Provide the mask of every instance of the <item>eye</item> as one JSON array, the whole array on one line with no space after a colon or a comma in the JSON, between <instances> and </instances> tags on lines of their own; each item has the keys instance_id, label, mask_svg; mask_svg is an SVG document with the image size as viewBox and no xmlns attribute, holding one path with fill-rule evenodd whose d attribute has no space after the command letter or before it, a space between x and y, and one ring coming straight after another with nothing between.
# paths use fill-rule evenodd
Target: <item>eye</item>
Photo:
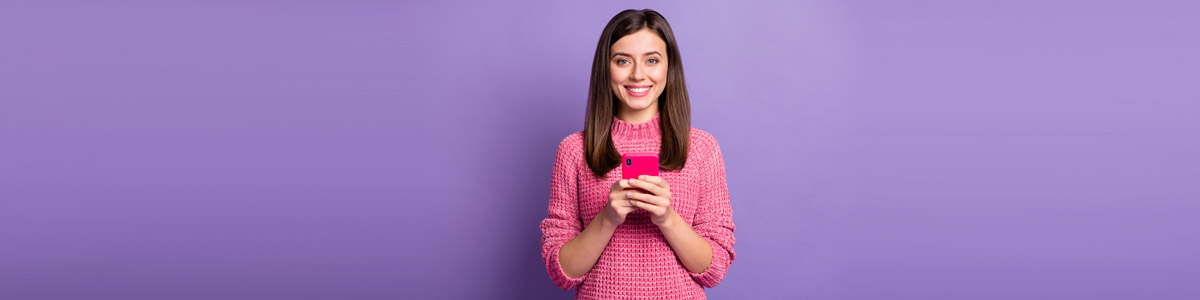
<instances>
[{"instance_id":1,"label":"eye","mask_svg":"<svg viewBox=\"0 0 1200 300\"><path fill-rule=\"evenodd\" d=\"M615 62L619 65L628 64L629 62L628 60L624 59L619 59Z\"/></svg>"},{"instance_id":2,"label":"eye","mask_svg":"<svg viewBox=\"0 0 1200 300\"><path fill-rule=\"evenodd\" d=\"M653 58L646 61L649 63L654 64L655 64L659 62L659 60L655 58Z\"/></svg>"}]
</instances>

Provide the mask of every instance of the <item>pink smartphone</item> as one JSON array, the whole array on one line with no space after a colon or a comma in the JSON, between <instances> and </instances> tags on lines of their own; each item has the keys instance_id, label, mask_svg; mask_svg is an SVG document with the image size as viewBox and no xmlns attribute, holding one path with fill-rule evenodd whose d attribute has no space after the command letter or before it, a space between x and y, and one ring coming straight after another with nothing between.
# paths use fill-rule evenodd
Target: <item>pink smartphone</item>
<instances>
[{"instance_id":1,"label":"pink smartphone","mask_svg":"<svg viewBox=\"0 0 1200 300\"><path fill-rule=\"evenodd\" d=\"M622 167L623 179L632 179L642 175L659 176L659 161L657 153L628 153L622 155Z\"/></svg>"}]
</instances>

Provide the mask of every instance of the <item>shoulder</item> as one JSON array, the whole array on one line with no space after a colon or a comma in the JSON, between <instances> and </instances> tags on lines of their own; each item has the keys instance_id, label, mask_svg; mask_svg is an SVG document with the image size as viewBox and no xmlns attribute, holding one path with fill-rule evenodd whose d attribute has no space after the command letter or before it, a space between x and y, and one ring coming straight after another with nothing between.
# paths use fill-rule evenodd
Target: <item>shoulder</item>
<instances>
[{"instance_id":1,"label":"shoulder","mask_svg":"<svg viewBox=\"0 0 1200 300\"><path fill-rule=\"evenodd\" d=\"M717 141L714 136L707 132L693 127L690 131L689 146L701 151L703 153L719 152L719 146Z\"/></svg>"},{"instance_id":2,"label":"shoulder","mask_svg":"<svg viewBox=\"0 0 1200 300\"><path fill-rule=\"evenodd\" d=\"M572 147L581 149L583 144L583 131L578 131L567 136L562 139L559 144L559 150L565 147L570 148Z\"/></svg>"},{"instance_id":3,"label":"shoulder","mask_svg":"<svg viewBox=\"0 0 1200 300\"><path fill-rule=\"evenodd\" d=\"M689 156L687 164L692 165L699 170L704 178L712 179L713 177L718 175L723 176L725 167L723 155L719 145L715 137L709 133L700 129L692 128L691 131L689 145Z\"/></svg>"},{"instance_id":4,"label":"shoulder","mask_svg":"<svg viewBox=\"0 0 1200 300\"><path fill-rule=\"evenodd\" d=\"M691 128L689 144L689 164L693 161L701 166L711 166L722 160L722 154L718 143L714 136L707 132L696 128Z\"/></svg>"},{"instance_id":5,"label":"shoulder","mask_svg":"<svg viewBox=\"0 0 1200 300\"><path fill-rule=\"evenodd\" d=\"M583 132L579 131L571 134L561 140L557 148L559 157L581 157L583 154Z\"/></svg>"}]
</instances>

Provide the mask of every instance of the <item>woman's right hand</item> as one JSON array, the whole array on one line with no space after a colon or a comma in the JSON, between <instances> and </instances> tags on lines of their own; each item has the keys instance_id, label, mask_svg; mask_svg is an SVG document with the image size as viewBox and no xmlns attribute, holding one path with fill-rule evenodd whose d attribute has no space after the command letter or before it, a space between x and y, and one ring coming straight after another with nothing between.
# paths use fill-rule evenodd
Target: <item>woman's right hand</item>
<instances>
[{"instance_id":1,"label":"woman's right hand","mask_svg":"<svg viewBox=\"0 0 1200 300\"><path fill-rule=\"evenodd\" d=\"M631 188L631 186L626 179L622 179L615 182L610 189L609 200L602 212L607 220L614 226L622 224L628 214L638 208L632 204L633 200L626 197L626 189Z\"/></svg>"}]
</instances>

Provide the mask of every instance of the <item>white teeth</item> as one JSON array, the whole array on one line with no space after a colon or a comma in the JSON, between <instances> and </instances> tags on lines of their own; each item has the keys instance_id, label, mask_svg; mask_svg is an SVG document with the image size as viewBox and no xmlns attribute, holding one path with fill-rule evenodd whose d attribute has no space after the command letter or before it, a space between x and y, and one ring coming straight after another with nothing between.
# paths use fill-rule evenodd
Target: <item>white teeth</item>
<instances>
[{"instance_id":1,"label":"white teeth","mask_svg":"<svg viewBox=\"0 0 1200 300\"><path fill-rule=\"evenodd\" d=\"M646 91L649 90L649 87L646 87L642 88L629 88L630 91L637 93L641 93Z\"/></svg>"}]
</instances>

